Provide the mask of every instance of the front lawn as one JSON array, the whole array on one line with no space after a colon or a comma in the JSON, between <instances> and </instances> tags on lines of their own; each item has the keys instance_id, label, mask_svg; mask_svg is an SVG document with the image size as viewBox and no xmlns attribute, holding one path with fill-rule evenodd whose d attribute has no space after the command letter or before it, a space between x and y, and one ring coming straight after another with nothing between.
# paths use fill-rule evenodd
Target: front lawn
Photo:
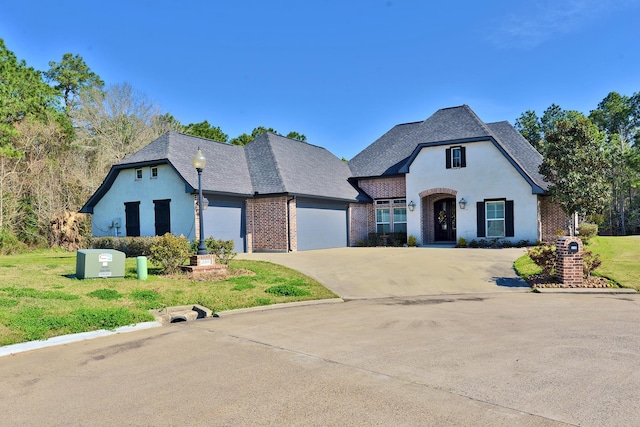
<instances>
[{"instance_id":1,"label":"front lawn","mask_svg":"<svg viewBox=\"0 0 640 427\"><path fill-rule=\"evenodd\" d=\"M594 271L594 275L605 277L614 281L621 287L632 288L640 291L640 236L597 236L590 241L590 244L585 246L585 249L599 255L602 261L602 265ZM535 264L527 255L524 255L514 262L514 267L520 276L526 279L534 275L541 273L542 269Z\"/></svg>"},{"instance_id":2,"label":"front lawn","mask_svg":"<svg viewBox=\"0 0 640 427\"><path fill-rule=\"evenodd\" d=\"M309 277L280 265L261 261L233 260L230 265L230 273L247 270L253 274L236 275L223 280L192 280L182 275L170 277L155 275L152 264L147 281L136 280L136 258L126 259L125 279L93 279L79 280L75 278L76 253L58 251L35 251L30 253L0 257L0 346L27 341L44 339L60 335L102 329L109 329L154 319L147 310L169 306L199 304L209 308L214 312L270 304L337 297L333 293Z\"/></svg>"}]
</instances>

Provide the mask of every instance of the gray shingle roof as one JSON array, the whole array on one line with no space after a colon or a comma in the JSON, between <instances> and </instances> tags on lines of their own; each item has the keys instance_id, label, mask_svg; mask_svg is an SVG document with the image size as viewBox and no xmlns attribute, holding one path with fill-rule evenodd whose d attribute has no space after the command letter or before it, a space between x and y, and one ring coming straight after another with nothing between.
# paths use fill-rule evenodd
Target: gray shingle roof
<instances>
[{"instance_id":1,"label":"gray shingle roof","mask_svg":"<svg viewBox=\"0 0 640 427\"><path fill-rule=\"evenodd\" d=\"M192 164L192 159L199 147L208 162L202 174L202 183L203 189L210 192L249 195L253 194L253 189L243 147L231 145L171 131L164 134L137 152L126 158L117 165L119 168L137 163L147 163L151 161L168 160L187 184L194 188L198 189L197 173Z\"/></svg>"},{"instance_id":2,"label":"gray shingle roof","mask_svg":"<svg viewBox=\"0 0 640 427\"><path fill-rule=\"evenodd\" d=\"M202 175L202 186L204 191L208 192L246 196L257 194L287 194L350 201L360 200L362 196L358 192L348 181L351 174L348 165L323 148L299 141L268 133L262 134L244 147L231 145L171 131L166 133L113 167L102 185L84 206L80 212L91 212L96 203L103 197L112 185L120 170L137 166L167 163L173 166L180 177L193 189L198 189L197 173L192 164L192 158L199 147L208 161Z\"/></svg>"},{"instance_id":3,"label":"gray shingle roof","mask_svg":"<svg viewBox=\"0 0 640 427\"><path fill-rule=\"evenodd\" d=\"M424 121L404 124L396 126L357 155L348 163L354 177L371 177L406 173L409 165L421 147L448 143L469 142L490 139L505 153L514 166L520 169L526 179L542 190L546 189L546 185L537 170L543 158L508 122L486 124L466 105L439 110Z\"/></svg>"},{"instance_id":4,"label":"gray shingle roof","mask_svg":"<svg viewBox=\"0 0 640 427\"><path fill-rule=\"evenodd\" d=\"M245 147L254 189L258 194L281 193L347 200L355 200L359 193L347 182L351 174L348 165L324 148L284 137L270 133L266 133L259 136Z\"/></svg>"}]
</instances>

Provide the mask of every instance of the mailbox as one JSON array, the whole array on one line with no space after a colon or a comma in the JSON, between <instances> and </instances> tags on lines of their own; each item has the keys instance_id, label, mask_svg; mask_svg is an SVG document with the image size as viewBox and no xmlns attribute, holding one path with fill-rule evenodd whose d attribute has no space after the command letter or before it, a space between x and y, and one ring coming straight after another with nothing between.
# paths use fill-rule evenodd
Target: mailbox
<instances>
[{"instance_id":1,"label":"mailbox","mask_svg":"<svg viewBox=\"0 0 640 427\"><path fill-rule=\"evenodd\" d=\"M574 254L579 252L579 246L578 242L573 241L568 244L568 251L570 254Z\"/></svg>"},{"instance_id":2,"label":"mailbox","mask_svg":"<svg viewBox=\"0 0 640 427\"><path fill-rule=\"evenodd\" d=\"M76 276L78 279L95 278L120 278L124 277L125 267L125 253L111 249L86 249L77 251L76 268Z\"/></svg>"}]
</instances>

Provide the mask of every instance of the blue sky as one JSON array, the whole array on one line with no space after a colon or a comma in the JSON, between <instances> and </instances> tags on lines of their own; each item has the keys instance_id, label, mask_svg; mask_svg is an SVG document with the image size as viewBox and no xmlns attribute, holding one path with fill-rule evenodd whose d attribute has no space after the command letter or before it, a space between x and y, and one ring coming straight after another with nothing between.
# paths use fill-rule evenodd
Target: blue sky
<instances>
[{"instance_id":1,"label":"blue sky","mask_svg":"<svg viewBox=\"0 0 640 427\"><path fill-rule=\"evenodd\" d=\"M9 49L35 69L47 70L49 61L60 61L64 53L79 54L107 84L129 83L183 123L209 121L233 137L262 125L285 134L293 129L306 135L310 143L326 147L338 157L352 157L396 124L423 120L440 108L467 104L486 122L508 120L512 123L528 108L540 113L552 103L587 113L612 90L628 95L640 91L640 0L574 0L506 1L335 0L121 1L16 0L4 2L0 16L0 34Z\"/></svg>"}]
</instances>

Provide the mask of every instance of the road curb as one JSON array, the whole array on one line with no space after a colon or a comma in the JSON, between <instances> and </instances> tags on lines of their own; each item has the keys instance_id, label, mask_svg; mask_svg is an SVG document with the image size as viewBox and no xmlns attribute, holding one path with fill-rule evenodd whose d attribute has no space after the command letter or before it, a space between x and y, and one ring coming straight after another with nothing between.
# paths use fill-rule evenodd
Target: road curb
<instances>
[{"instance_id":1,"label":"road curb","mask_svg":"<svg viewBox=\"0 0 640 427\"><path fill-rule=\"evenodd\" d=\"M574 294L635 294L639 293L634 289L626 288L535 288L533 292L540 293L544 293L551 294L555 293Z\"/></svg>"},{"instance_id":2,"label":"road curb","mask_svg":"<svg viewBox=\"0 0 640 427\"><path fill-rule=\"evenodd\" d=\"M217 312L213 315L219 317L224 317L236 314L241 314L251 312L255 312L272 310L286 308L304 306L327 304L343 303L345 301L341 298L332 298L330 299L314 300L283 303L261 306L238 309Z\"/></svg>"},{"instance_id":3,"label":"road curb","mask_svg":"<svg viewBox=\"0 0 640 427\"><path fill-rule=\"evenodd\" d=\"M132 332L162 326L160 322L155 321L151 322L146 322L117 328L114 330L99 330L74 334L65 335L54 337L44 340L21 343L0 347L0 357L6 356L33 350L65 344L87 340L123 333Z\"/></svg>"}]
</instances>

